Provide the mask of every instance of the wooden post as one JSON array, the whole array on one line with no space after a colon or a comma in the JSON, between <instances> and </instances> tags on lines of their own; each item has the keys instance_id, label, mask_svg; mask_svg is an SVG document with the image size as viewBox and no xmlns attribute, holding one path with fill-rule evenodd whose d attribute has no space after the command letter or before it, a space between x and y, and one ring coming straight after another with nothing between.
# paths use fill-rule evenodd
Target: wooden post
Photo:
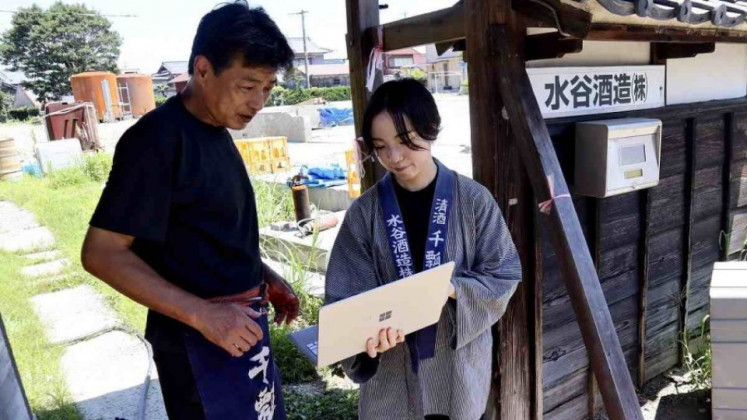
<instances>
[{"instance_id":1,"label":"wooden post","mask_svg":"<svg viewBox=\"0 0 747 420\"><path fill-rule=\"evenodd\" d=\"M650 188L640 192L640 212L641 216L640 227L639 252L638 266L639 290L638 341L637 357L638 359L638 372L637 383L638 387L642 389L646 381L646 366L645 362L647 329L646 325L647 319L648 286L649 282L649 245L648 241L649 237L649 229L651 213L651 209Z\"/></svg>"},{"instance_id":2,"label":"wooden post","mask_svg":"<svg viewBox=\"0 0 747 420\"><path fill-rule=\"evenodd\" d=\"M695 175L697 158L696 154L697 120L695 116L687 120L686 133L686 157L687 161L686 165L685 184L685 222L684 231L685 245L683 250L684 254L684 273L680 283L679 320L679 336L680 340L679 351L679 364L683 365L686 354L685 347L688 342L687 332L688 304L689 290L692 277L692 258L693 254L692 249L693 239L695 204L694 191L695 193Z\"/></svg>"},{"instance_id":3,"label":"wooden post","mask_svg":"<svg viewBox=\"0 0 747 420\"><path fill-rule=\"evenodd\" d=\"M602 213L603 199L589 197L586 199L589 204L587 206L587 215L592 216L592 222L589 226L589 234L592 244L592 249L590 250L594 264L595 269L597 276L600 270L601 258L601 231ZM590 419L595 419L597 403L596 398L598 386L593 371L589 366L588 375L587 404L588 414Z\"/></svg>"},{"instance_id":4,"label":"wooden post","mask_svg":"<svg viewBox=\"0 0 747 420\"><path fill-rule=\"evenodd\" d=\"M719 261L728 261L729 257L729 249L731 240L732 220L730 216L732 205L731 194L732 168L734 161L734 157L733 148L735 131L734 112L726 113L725 124L725 156L722 177L722 203L721 226L722 234L719 240L721 247Z\"/></svg>"},{"instance_id":5,"label":"wooden post","mask_svg":"<svg viewBox=\"0 0 747 420\"><path fill-rule=\"evenodd\" d=\"M351 91L356 136L361 136L363 116L370 94L366 89L366 71L371 51L375 45L376 39L366 35L366 29L379 26L379 15L378 0L346 0L346 4L348 31L346 37L348 51ZM368 160L362 163L365 175L361 181L362 191L374 185L384 174L383 168L376 162ZM378 73L376 86L382 82L382 75Z\"/></svg>"},{"instance_id":6,"label":"wooden post","mask_svg":"<svg viewBox=\"0 0 747 420\"><path fill-rule=\"evenodd\" d=\"M554 200L550 214L542 216L547 223L551 241L556 253L597 381L599 385L608 415L613 419L642 419L640 407L613 322L574 207L571 199ZM568 193L568 189L546 126L530 83L524 60L515 52L517 35L507 24L493 24L488 32L488 42L497 53L498 68L501 69L500 90L521 157L538 200L548 200L555 196ZM477 91L488 90L488 86L479 85Z\"/></svg>"},{"instance_id":7,"label":"wooden post","mask_svg":"<svg viewBox=\"0 0 747 420\"><path fill-rule=\"evenodd\" d=\"M520 21L511 17L510 3L505 0L466 0L464 7L465 17L466 43L469 59L471 141L474 179L486 186L492 192L504 214L521 258L523 273L523 279L513 297L506 312L494 330L496 349L493 386L486 419L528 419L539 416L533 396L541 386L541 379L529 372L535 370L534 359L530 358L530 347L534 345L534 333L529 333L528 320L535 314L534 240L534 229L532 223L532 198L524 170L521 165L518 153L510 134L509 125L502 112L503 104L498 86L502 71L497 61L495 51L489 41L488 35L491 24L511 21L513 30L520 34L519 39L523 40L526 30ZM517 50L523 54L523 47Z\"/></svg>"}]
</instances>

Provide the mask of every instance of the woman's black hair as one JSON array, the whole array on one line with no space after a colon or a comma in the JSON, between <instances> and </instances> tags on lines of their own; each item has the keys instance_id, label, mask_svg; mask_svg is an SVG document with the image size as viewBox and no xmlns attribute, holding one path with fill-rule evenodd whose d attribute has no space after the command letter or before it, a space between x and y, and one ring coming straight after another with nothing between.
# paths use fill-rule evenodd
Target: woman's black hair
<instances>
[{"instance_id":1,"label":"woman's black hair","mask_svg":"<svg viewBox=\"0 0 747 420\"><path fill-rule=\"evenodd\" d=\"M391 116L396 130L403 144L413 150L422 150L422 148L414 144L406 123L408 120L414 132L421 138L428 141L435 141L440 131L441 119L434 99L430 92L417 80L407 79L394 80L384 83L377 88L370 99L364 113L362 129L362 137L369 152L374 149L372 134L372 123L374 118L382 112L386 112Z\"/></svg>"},{"instance_id":2,"label":"woman's black hair","mask_svg":"<svg viewBox=\"0 0 747 420\"><path fill-rule=\"evenodd\" d=\"M275 23L261 7L250 8L245 0L238 0L231 3L223 4L206 14L200 21L193 43L187 71L191 76L194 72L194 61L197 55L205 56L211 64L216 75L226 68L231 66L234 59L242 59L245 66L271 67L280 70L286 70L293 66L294 53L286 39Z\"/></svg>"}]
</instances>

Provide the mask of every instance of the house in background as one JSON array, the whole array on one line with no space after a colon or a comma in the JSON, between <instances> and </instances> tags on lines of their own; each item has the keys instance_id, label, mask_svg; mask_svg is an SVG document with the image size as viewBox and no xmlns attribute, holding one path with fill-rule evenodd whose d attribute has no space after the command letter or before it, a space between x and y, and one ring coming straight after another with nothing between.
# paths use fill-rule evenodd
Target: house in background
<instances>
[{"instance_id":1,"label":"house in background","mask_svg":"<svg viewBox=\"0 0 747 420\"><path fill-rule=\"evenodd\" d=\"M319 64L325 64L325 54L332 52L333 50L326 48L320 47L309 38L307 36L306 41L306 52L308 56L308 65ZM295 55L294 62L294 67L301 69L305 66L303 38L301 37L292 37L287 39L288 42Z\"/></svg>"},{"instance_id":2,"label":"house in background","mask_svg":"<svg viewBox=\"0 0 747 420\"><path fill-rule=\"evenodd\" d=\"M383 54L384 70L384 75L386 79L389 79L385 76L392 76L400 72L404 69L411 69L415 67L425 70L425 66L427 62L426 56L415 48L406 48L402 49L390 51Z\"/></svg>"},{"instance_id":3,"label":"house in background","mask_svg":"<svg viewBox=\"0 0 747 420\"><path fill-rule=\"evenodd\" d=\"M427 59L426 70L428 74L428 89L432 92L436 93L445 92L458 92L462 81L467 79L467 64L463 60L461 52L456 52L450 49L439 55L434 44L426 45L426 57Z\"/></svg>"},{"instance_id":4,"label":"house in background","mask_svg":"<svg viewBox=\"0 0 747 420\"><path fill-rule=\"evenodd\" d=\"M175 78L188 72L188 61L163 61L156 73L151 75L155 96L164 96L169 97L174 95L179 91L174 89L173 83L169 83Z\"/></svg>"},{"instance_id":5,"label":"house in background","mask_svg":"<svg viewBox=\"0 0 747 420\"><path fill-rule=\"evenodd\" d=\"M168 82L169 88L174 90L174 92L178 93L182 91L187 84L190 78L189 72L185 72L175 77Z\"/></svg>"},{"instance_id":6,"label":"house in background","mask_svg":"<svg viewBox=\"0 0 747 420\"><path fill-rule=\"evenodd\" d=\"M344 59L342 63L311 64L308 66L310 79L310 83L311 87L325 87L350 86L349 65ZM304 66L296 68L296 72L305 79Z\"/></svg>"},{"instance_id":7,"label":"house in background","mask_svg":"<svg viewBox=\"0 0 747 420\"><path fill-rule=\"evenodd\" d=\"M0 90L14 98L10 108L34 107L39 109L40 105L35 94L21 85L25 78L22 73L12 72L5 70L0 70Z\"/></svg>"}]
</instances>

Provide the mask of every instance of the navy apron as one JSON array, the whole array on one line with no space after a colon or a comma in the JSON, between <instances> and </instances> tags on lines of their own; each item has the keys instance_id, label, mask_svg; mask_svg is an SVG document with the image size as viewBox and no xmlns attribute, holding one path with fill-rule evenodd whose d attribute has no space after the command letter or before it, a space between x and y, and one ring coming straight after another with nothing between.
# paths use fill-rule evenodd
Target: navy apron
<instances>
[{"instance_id":1,"label":"navy apron","mask_svg":"<svg viewBox=\"0 0 747 420\"><path fill-rule=\"evenodd\" d=\"M266 311L263 305L258 303L251 306L255 311L262 312L262 316L254 321L260 326L263 332L263 339L241 357L234 357L220 347L210 342L201 334L194 330L186 331L185 341L197 389L199 393L206 419L286 420L286 416L284 408L280 375L271 351L269 326Z\"/></svg>"},{"instance_id":2,"label":"navy apron","mask_svg":"<svg viewBox=\"0 0 747 420\"><path fill-rule=\"evenodd\" d=\"M434 159L438 169L435 191L431 208L428 233L422 270L426 270L437 267L446 261L446 240L448 232L448 223L453 203L453 194L456 178L453 172L438 161ZM390 251L399 279L411 276L416 273L408 240L393 184L394 180L391 173L387 173L380 182L378 189L380 204L385 223ZM405 336L410 352L412 369L416 374L419 369L419 361L434 357L437 329L437 323Z\"/></svg>"}]
</instances>

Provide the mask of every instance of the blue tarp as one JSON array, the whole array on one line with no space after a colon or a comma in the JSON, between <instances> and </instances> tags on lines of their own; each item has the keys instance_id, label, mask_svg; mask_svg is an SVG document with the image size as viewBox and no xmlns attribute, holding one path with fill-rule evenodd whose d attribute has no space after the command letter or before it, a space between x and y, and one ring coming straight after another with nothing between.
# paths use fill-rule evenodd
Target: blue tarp
<instances>
[{"instance_id":1,"label":"blue tarp","mask_svg":"<svg viewBox=\"0 0 747 420\"><path fill-rule=\"evenodd\" d=\"M299 180L302 184L306 185L310 188L323 188L347 184L346 174L346 170L342 168L339 164L330 164L332 165L308 167L303 166L300 171L300 175L308 177L308 179Z\"/></svg>"},{"instance_id":2,"label":"blue tarp","mask_svg":"<svg viewBox=\"0 0 747 420\"><path fill-rule=\"evenodd\" d=\"M350 125L354 123L353 112L352 108L319 108L318 110L320 117L320 127L331 127L343 125Z\"/></svg>"}]
</instances>

